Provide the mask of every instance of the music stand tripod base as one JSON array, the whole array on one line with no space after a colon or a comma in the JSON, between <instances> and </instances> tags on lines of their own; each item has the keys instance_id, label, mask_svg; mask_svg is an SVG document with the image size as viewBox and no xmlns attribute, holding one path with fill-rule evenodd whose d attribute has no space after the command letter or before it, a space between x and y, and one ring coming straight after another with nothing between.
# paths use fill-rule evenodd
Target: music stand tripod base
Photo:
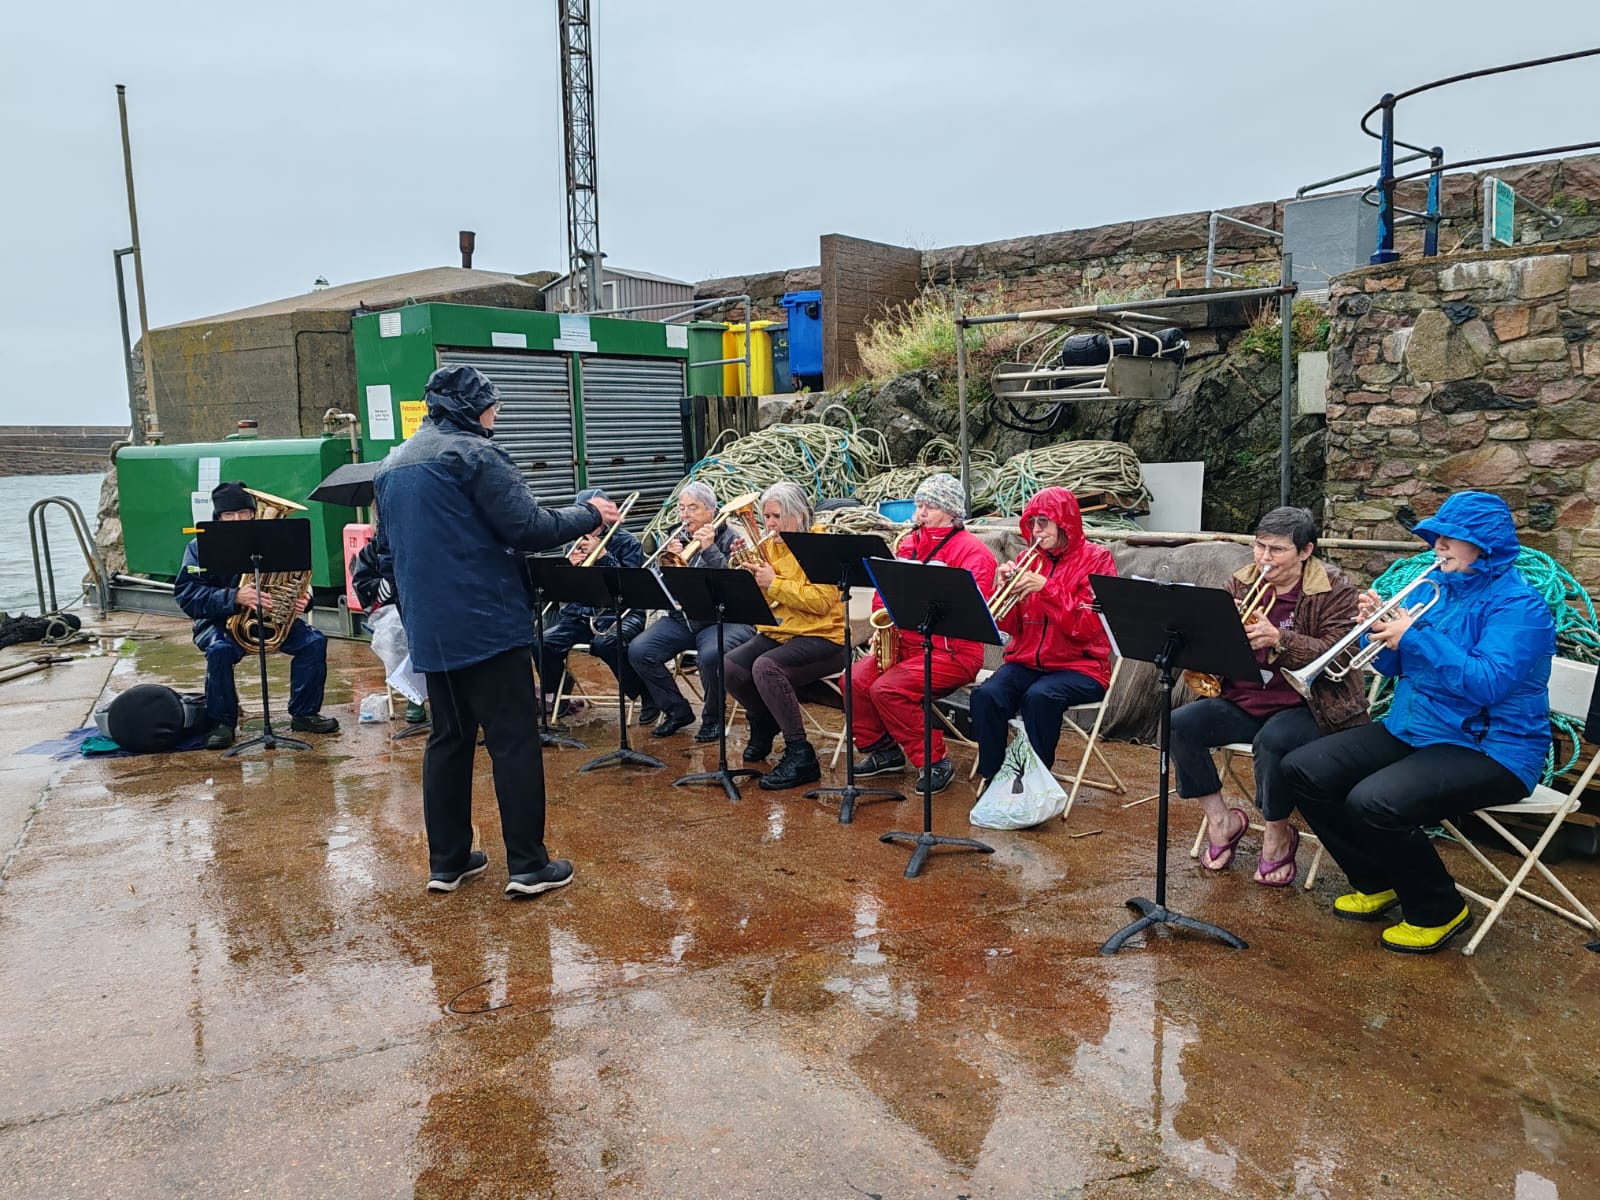
<instances>
[{"instance_id":1,"label":"music stand tripod base","mask_svg":"<svg viewBox=\"0 0 1600 1200\"><path fill-rule=\"evenodd\" d=\"M1126 925L1100 946L1102 955L1111 955L1119 951L1128 940L1147 929L1159 925L1171 925L1215 938L1231 948L1247 949L1249 943L1220 927L1174 911L1142 897L1133 897L1126 902L1126 906L1141 914L1138 918Z\"/></svg>"},{"instance_id":2,"label":"music stand tripod base","mask_svg":"<svg viewBox=\"0 0 1600 1200\"><path fill-rule=\"evenodd\" d=\"M426 722L410 725L406 728L392 735L390 741L397 741L407 739L431 732L431 722Z\"/></svg>"},{"instance_id":3,"label":"music stand tripod base","mask_svg":"<svg viewBox=\"0 0 1600 1200\"><path fill-rule=\"evenodd\" d=\"M265 749L273 749L279 747L301 750L310 750L312 747L310 743L299 739L275 734L271 729L269 724L262 734L230 748L223 753L224 758L234 757L245 751L259 747Z\"/></svg>"},{"instance_id":4,"label":"music stand tripod base","mask_svg":"<svg viewBox=\"0 0 1600 1200\"><path fill-rule=\"evenodd\" d=\"M950 845L992 854L995 848L974 839L936 835L926 832L895 831L880 835L880 842L888 843L903 840L916 845L903 876L909 879L917 876L925 862L932 847L936 845Z\"/></svg>"}]
</instances>

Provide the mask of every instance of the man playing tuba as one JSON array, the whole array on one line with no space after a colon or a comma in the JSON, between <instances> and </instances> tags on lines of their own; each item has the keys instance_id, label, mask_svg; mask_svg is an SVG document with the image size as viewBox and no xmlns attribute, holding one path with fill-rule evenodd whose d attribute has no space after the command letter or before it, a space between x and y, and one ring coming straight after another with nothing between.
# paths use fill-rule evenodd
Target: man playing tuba
<instances>
[{"instance_id":1,"label":"man playing tuba","mask_svg":"<svg viewBox=\"0 0 1600 1200\"><path fill-rule=\"evenodd\" d=\"M228 631L228 621L237 613L254 610L258 600L253 584L220 577L200 567L196 540L188 542L174 587L176 602L193 621L193 639L206 657L205 705L210 728L206 748L224 750L233 743L238 722L238 700L233 670L247 652ZM289 711L294 731L330 734L338 730L338 720L320 714L327 672L325 635L297 617L309 607L309 597L302 594L294 604L296 618L278 648L291 657ZM221 521L253 520L257 504L241 481L221 482L212 492L214 519Z\"/></svg>"}]
</instances>

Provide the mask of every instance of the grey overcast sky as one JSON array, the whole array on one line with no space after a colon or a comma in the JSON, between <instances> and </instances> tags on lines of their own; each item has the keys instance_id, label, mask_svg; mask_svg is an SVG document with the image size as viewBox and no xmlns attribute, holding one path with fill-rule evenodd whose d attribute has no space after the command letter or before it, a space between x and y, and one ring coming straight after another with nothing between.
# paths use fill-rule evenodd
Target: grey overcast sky
<instances>
[{"instance_id":1,"label":"grey overcast sky","mask_svg":"<svg viewBox=\"0 0 1600 1200\"><path fill-rule=\"evenodd\" d=\"M755 5L594 0L601 243L611 263L690 280L817 262L819 234L833 231L928 248L1286 197L1299 185L1377 160L1356 122L1381 93L1468 70L1600 43L1600 8L1592 0L1302 3L1166 2L1095 6L1048 0L796 0ZM129 242L114 83L127 83L151 324L159 326L304 292L320 274L336 284L457 261L456 230L478 231L478 267L512 272L565 268L556 0L320 0L257 4L81 2L7 5L0 58L0 358L13 382L0 391L0 423L115 422L127 418L110 251ZM1600 62L1593 60L1447 89L1401 106L1399 135L1462 157L1596 139Z\"/></svg>"}]
</instances>

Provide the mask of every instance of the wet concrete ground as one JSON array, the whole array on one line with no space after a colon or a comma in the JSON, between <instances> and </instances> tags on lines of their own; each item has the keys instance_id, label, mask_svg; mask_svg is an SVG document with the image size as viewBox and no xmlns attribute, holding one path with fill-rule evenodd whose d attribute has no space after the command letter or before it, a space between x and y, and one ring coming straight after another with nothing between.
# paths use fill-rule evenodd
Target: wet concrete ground
<instances>
[{"instance_id":1,"label":"wet concrete ground","mask_svg":"<svg viewBox=\"0 0 1600 1200\"><path fill-rule=\"evenodd\" d=\"M1600 962L1573 927L1521 904L1473 957L1402 958L1376 949L1377 928L1330 919L1343 876L1328 867L1313 893L1252 886L1253 837L1232 874L1210 879L1186 857L1196 817L1174 809L1170 902L1246 937L1249 951L1164 934L1105 959L1097 946L1127 919L1124 899L1151 891L1156 807L1085 792L1070 821L1023 833L982 832L996 854L938 853L916 881L902 878L908 852L876 836L920 823L915 802L862 805L852 826L797 793L669 788L670 778L706 763L686 734L647 743L670 767L576 775L575 766L614 744L614 725L578 725L591 750L550 752L550 845L577 865L574 885L525 903L502 899L504 858L485 770L476 795L491 871L449 896L427 895L418 785L422 740L390 742L391 727L355 724L353 703L382 682L366 647L334 643L329 708L347 727L312 750L224 760L212 752L54 764L13 751L83 723L100 686L157 680L197 690L202 670L181 623L144 617L139 627L165 636L0 687L5 875L0 888L0 1194L9 1196L582 1197L1081 1197L1216 1196L1581 1198L1600 1194L1600 1089L1597 1080ZM961 780L935 801L936 830L965 835L971 792ZM1138 795L1154 789L1154 752L1122 745L1111 752ZM1600 894L1600 870L1567 866L1581 895Z\"/></svg>"}]
</instances>

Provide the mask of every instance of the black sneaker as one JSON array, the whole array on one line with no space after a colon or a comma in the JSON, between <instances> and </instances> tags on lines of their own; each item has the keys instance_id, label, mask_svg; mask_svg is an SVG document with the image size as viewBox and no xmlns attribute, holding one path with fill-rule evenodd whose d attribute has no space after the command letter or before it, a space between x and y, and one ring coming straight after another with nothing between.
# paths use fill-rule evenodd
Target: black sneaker
<instances>
[{"instance_id":1,"label":"black sneaker","mask_svg":"<svg viewBox=\"0 0 1600 1200\"><path fill-rule=\"evenodd\" d=\"M325 734L337 732L339 728L337 719L317 713L302 716L294 716L291 721L291 728L295 731Z\"/></svg>"},{"instance_id":2,"label":"black sneaker","mask_svg":"<svg viewBox=\"0 0 1600 1200\"><path fill-rule=\"evenodd\" d=\"M821 781L821 769L813 746L808 741L786 747L783 757L775 768L760 778L759 785L763 790L781 790L794 788L809 783Z\"/></svg>"},{"instance_id":3,"label":"black sneaker","mask_svg":"<svg viewBox=\"0 0 1600 1200\"><path fill-rule=\"evenodd\" d=\"M469 855L467 866L459 872L435 872L431 874L426 887L428 891L446 893L453 892L466 880L484 872L488 864L486 853L480 850L472 850Z\"/></svg>"},{"instance_id":4,"label":"black sneaker","mask_svg":"<svg viewBox=\"0 0 1600 1200\"><path fill-rule=\"evenodd\" d=\"M886 749L872 751L854 762L854 776L865 777L902 771L907 768L907 760L902 750L896 745L892 745Z\"/></svg>"},{"instance_id":5,"label":"black sneaker","mask_svg":"<svg viewBox=\"0 0 1600 1200\"><path fill-rule=\"evenodd\" d=\"M205 748L212 750L225 750L235 742L235 730L232 726L218 723L209 733L205 742Z\"/></svg>"},{"instance_id":6,"label":"black sneaker","mask_svg":"<svg viewBox=\"0 0 1600 1200\"><path fill-rule=\"evenodd\" d=\"M936 793L942 792L952 781L954 774L953 764L947 758L934 763L926 771L918 773L917 788L919 792L923 790L927 782L926 776L931 772L932 780L931 792Z\"/></svg>"},{"instance_id":7,"label":"black sneaker","mask_svg":"<svg viewBox=\"0 0 1600 1200\"><path fill-rule=\"evenodd\" d=\"M660 738L669 737L686 728L694 721L692 710L686 706L678 713L667 713L651 731L652 736Z\"/></svg>"},{"instance_id":8,"label":"black sneaker","mask_svg":"<svg viewBox=\"0 0 1600 1200\"><path fill-rule=\"evenodd\" d=\"M542 869L536 872L521 874L510 877L505 889L506 896L513 898L535 895L567 885L574 878L574 870L569 860L552 860Z\"/></svg>"}]
</instances>

